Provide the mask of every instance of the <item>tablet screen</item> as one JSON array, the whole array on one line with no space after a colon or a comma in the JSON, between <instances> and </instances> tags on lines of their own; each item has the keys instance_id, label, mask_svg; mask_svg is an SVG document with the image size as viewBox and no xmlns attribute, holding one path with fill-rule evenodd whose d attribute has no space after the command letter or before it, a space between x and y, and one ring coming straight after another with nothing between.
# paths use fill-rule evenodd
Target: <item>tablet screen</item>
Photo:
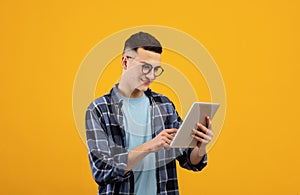
<instances>
[{"instance_id":1,"label":"tablet screen","mask_svg":"<svg viewBox=\"0 0 300 195\"><path fill-rule=\"evenodd\" d=\"M192 135L193 133L192 129L197 129L197 123L199 122L206 126L206 121L204 117L209 116L212 121L212 119L216 112L219 107L219 103L198 102L194 102L185 118L183 122L179 128L175 136L170 144L171 148L192 148L196 146L197 145L197 141L193 139Z\"/></svg>"}]
</instances>

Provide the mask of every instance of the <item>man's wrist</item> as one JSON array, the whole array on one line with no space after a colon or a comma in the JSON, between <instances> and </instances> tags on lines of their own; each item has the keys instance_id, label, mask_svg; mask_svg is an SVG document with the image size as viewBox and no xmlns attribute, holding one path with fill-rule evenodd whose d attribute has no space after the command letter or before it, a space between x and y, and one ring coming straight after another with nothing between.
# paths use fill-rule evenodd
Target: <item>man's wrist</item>
<instances>
[{"instance_id":1,"label":"man's wrist","mask_svg":"<svg viewBox=\"0 0 300 195\"><path fill-rule=\"evenodd\" d=\"M198 155L199 157L203 157L206 153L206 147L201 147L199 148L198 149Z\"/></svg>"}]
</instances>

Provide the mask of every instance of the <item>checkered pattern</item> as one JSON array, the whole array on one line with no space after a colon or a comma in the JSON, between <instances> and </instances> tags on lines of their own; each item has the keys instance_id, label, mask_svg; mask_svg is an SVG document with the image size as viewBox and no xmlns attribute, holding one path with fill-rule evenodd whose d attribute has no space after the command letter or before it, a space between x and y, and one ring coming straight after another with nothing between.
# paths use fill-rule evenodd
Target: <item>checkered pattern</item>
<instances>
[{"instance_id":1,"label":"checkered pattern","mask_svg":"<svg viewBox=\"0 0 300 195\"><path fill-rule=\"evenodd\" d=\"M86 111L86 133L87 137L88 153L93 176L99 187L98 194L104 194L108 195L117 194L134 194L134 176L132 171L127 172L124 176L124 171L127 165L128 153L126 146L125 132L123 122L123 115L121 109L123 100L118 92L116 84L109 93L93 101ZM172 149L168 150L160 149L156 154L156 169L158 194L163 195L171 195L179 194L176 169L176 159L178 160L181 167L195 171L200 171L206 166L207 160L207 156L196 166L192 165L189 159L190 155L192 149ZM178 128L182 121L178 115L172 102L166 97L153 92L149 89L145 93L150 100L153 137L159 134L162 130L172 128Z\"/></svg>"}]
</instances>

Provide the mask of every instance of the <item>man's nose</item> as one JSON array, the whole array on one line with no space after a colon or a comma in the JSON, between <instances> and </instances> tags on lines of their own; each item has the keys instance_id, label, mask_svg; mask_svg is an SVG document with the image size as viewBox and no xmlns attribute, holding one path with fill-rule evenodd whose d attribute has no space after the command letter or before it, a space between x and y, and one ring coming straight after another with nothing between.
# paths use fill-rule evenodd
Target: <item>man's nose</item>
<instances>
[{"instance_id":1,"label":"man's nose","mask_svg":"<svg viewBox=\"0 0 300 195\"><path fill-rule=\"evenodd\" d=\"M156 78L154 70L155 71L154 69L153 69L145 76L151 80L155 80Z\"/></svg>"}]
</instances>

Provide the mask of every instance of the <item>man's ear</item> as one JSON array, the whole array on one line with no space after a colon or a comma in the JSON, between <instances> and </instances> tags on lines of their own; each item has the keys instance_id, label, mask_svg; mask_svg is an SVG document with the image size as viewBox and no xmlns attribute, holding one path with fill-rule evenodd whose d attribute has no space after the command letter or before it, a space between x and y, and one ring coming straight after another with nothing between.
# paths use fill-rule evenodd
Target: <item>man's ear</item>
<instances>
[{"instance_id":1,"label":"man's ear","mask_svg":"<svg viewBox=\"0 0 300 195\"><path fill-rule=\"evenodd\" d=\"M122 67L125 71L127 68L127 61L128 63L127 58L126 56L122 56Z\"/></svg>"}]
</instances>

